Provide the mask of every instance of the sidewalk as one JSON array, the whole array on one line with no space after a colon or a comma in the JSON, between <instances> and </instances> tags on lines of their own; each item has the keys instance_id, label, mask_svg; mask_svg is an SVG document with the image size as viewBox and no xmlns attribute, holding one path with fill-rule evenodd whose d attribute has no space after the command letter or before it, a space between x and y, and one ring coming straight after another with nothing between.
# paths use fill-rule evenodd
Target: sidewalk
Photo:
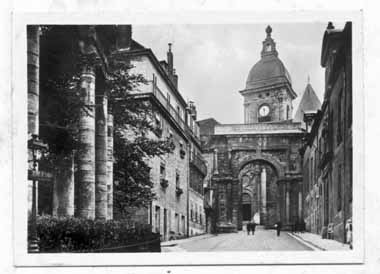
<instances>
[{"instance_id":1,"label":"sidewalk","mask_svg":"<svg viewBox=\"0 0 380 274\"><path fill-rule=\"evenodd\" d=\"M189 237L187 238L162 242L161 241L161 246L162 252L181 252L186 251L178 246L178 245L189 241L196 241L212 237L216 236L212 234L201 234L203 235Z\"/></svg>"},{"instance_id":2,"label":"sidewalk","mask_svg":"<svg viewBox=\"0 0 380 274\"><path fill-rule=\"evenodd\" d=\"M328 239L322 239L320 235L312 233L306 232L288 232L288 236L289 235L294 238L313 249L314 250L320 251L321 250L325 251L336 250L350 250L349 245L334 240Z\"/></svg>"}]
</instances>

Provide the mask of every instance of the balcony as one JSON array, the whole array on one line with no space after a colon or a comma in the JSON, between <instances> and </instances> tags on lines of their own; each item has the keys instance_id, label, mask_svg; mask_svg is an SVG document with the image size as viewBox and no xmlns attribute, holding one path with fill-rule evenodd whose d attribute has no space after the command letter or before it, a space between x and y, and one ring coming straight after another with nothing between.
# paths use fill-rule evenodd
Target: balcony
<instances>
[{"instance_id":1,"label":"balcony","mask_svg":"<svg viewBox=\"0 0 380 274\"><path fill-rule=\"evenodd\" d=\"M188 126L176 109L172 106L167 98L158 87L158 86L153 83L152 84L152 92L154 97L167 112L181 130L186 134L193 137L199 144L200 142L199 128L196 122L195 124L194 122L192 127Z\"/></svg>"},{"instance_id":2,"label":"balcony","mask_svg":"<svg viewBox=\"0 0 380 274\"><path fill-rule=\"evenodd\" d=\"M171 117L183 131L186 131L187 130L187 126L185 122L177 111L170 103L167 99L167 98L156 85L152 84L153 95L162 106L163 107L165 108L170 115Z\"/></svg>"},{"instance_id":3,"label":"balcony","mask_svg":"<svg viewBox=\"0 0 380 274\"><path fill-rule=\"evenodd\" d=\"M197 153L194 151L191 158L190 163L199 170L200 174L201 172L205 177L207 174L207 167L205 162L201 154Z\"/></svg>"}]
</instances>

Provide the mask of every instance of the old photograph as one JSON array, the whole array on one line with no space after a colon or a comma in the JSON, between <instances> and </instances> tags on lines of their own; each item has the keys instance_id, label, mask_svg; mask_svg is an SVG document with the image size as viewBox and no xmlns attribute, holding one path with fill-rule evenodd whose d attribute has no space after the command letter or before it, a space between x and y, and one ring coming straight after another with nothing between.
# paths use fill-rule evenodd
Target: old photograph
<instances>
[{"instance_id":1,"label":"old photograph","mask_svg":"<svg viewBox=\"0 0 380 274\"><path fill-rule=\"evenodd\" d=\"M83 252L185 252L208 251L319 251L355 249L352 189L352 22L324 22L283 24L208 25L27 25L28 167L28 253Z\"/></svg>"}]
</instances>

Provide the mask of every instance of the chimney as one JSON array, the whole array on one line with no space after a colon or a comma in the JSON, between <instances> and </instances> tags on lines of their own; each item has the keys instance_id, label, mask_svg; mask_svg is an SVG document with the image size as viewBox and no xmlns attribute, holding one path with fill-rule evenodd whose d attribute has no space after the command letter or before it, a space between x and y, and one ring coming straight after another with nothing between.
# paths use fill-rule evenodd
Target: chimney
<instances>
[{"instance_id":1,"label":"chimney","mask_svg":"<svg viewBox=\"0 0 380 274\"><path fill-rule=\"evenodd\" d=\"M117 38L116 42L117 50L129 50L131 46L132 38L132 26L130 25L118 25L117 28Z\"/></svg>"},{"instance_id":2,"label":"chimney","mask_svg":"<svg viewBox=\"0 0 380 274\"><path fill-rule=\"evenodd\" d=\"M189 101L188 103L189 113L195 122L197 119L197 114L196 107L193 101Z\"/></svg>"},{"instance_id":3,"label":"chimney","mask_svg":"<svg viewBox=\"0 0 380 274\"><path fill-rule=\"evenodd\" d=\"M174 84L177 89L178 89L178 74L177 76L176 71L177 70L173 69L173 74L172 79Z\"/></svg>"},{"instance_id":4,"label":"chimney","mask_svg":"<svg viewBox=\"0 0 380 274\"><path fill-rule=\"evenodd\" d=\"M168 69L168 73L170 77L173 75L173 55L171 49L172 44L170 43L168 43L169 48L167 54Z\"/></svg>"}]
</instances>

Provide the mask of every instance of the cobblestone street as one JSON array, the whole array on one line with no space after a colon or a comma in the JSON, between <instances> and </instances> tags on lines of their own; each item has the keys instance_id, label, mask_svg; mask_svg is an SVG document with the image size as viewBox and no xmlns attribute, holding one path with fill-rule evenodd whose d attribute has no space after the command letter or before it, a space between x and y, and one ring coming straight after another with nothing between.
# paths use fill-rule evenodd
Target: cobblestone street
<instances>
[{"instance_id":1,"label":"cobblestone street","mask_svg":"<svg viewBox=\"0 0 380 274\"><path fill-rule=\"evenodd\" d=\"M288 250L291 251L298 251L313 250L292 237L286 232L282 232L278 238L275 230L266 230L260 229L256 231L254 235L247 235L245 231L240 231L237 233L230 233L215 235L205 235L177 241L172 243L168 242L166 244L162 243L162 252L201 251L271 251L269 250L284 251Z\"/></svg>"}]
</instances>

